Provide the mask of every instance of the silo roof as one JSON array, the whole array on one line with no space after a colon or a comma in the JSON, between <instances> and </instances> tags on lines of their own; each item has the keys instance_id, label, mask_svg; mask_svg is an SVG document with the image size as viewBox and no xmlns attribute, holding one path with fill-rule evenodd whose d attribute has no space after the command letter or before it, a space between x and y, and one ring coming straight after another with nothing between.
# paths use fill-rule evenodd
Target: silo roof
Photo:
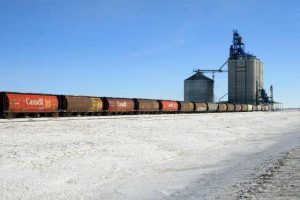
<instances>
[{"instance_id":1,"label":"silo roof","mask_svg":"<svg viewBox=\"0 0 300 200\"><path fill-rule=\"evenodd\" d=\"M213 80L203 75L202 73L198 72L197 73L190 77L185 80L203 80L212 81L213 83Z\"/></svg>"}]
</instances>

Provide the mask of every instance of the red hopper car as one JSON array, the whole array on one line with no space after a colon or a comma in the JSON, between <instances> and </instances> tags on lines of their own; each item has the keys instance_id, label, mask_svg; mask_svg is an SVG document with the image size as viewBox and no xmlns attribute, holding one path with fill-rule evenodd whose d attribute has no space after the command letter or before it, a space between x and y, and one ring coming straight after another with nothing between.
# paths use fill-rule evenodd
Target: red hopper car
<instances>
[{"instance_id":1,"label":"red hopper car","mask_svg":"<svg viewBox=\"0 0 300 200\"><path fill-rule=\"evenodd\" d=\"M57 96L53 95L33 94L15 93L7 92L3 92L0 94L1 102L1 111L5 114L22 114L41 113L39 114L48 113L58 113L58 100Z\"/></svg>"},{"instance_id":2,"label":"red hopper car","mask_svg":"<svg viewBox=\"0 0 300 200\"><path fill-rule=\"evenodd\" d=\"M163 111L170 111L175 112L173 111L178 111L179 106L177 101L161 100L159 100L160 106L160 110Z\"/></svg>"}]
</instances>

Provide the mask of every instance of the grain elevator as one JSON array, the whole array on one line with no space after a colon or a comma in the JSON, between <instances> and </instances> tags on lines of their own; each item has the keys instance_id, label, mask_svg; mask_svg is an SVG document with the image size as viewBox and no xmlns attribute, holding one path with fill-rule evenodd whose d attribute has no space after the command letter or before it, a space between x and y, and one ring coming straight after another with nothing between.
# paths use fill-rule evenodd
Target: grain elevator
<instances>
[{"instance_id":1,"label":"grain elevator","mask_svg":"<svg viewBox=\"0 0 300 200\"><path fill-rule=\"evenodd\" d=\"M228 99L228 103L237 104L262 105L269 105L273 106L276 104L282 107L282 104L273 100L273 86L270 87L270 97L264 88L264 63L254 55L245 51L245 45L242 38L236 29L234 30L232 44L230 47L229 57L223 65L218 69L200 69L194 70L195 74L184 81L184 101L203 102L214 102L214 81L215 73L219 73L228 72L228 92L219 99L219 102L227 102L222 100L228 93ZM212 73L212 79L205 76L204 73ZM227 63L228 70L223 70Z\"/></svg>"},{"instance_id":2,"label":"grain elevator","mask_svg":"<svg viewBox=\"0 0 300 200\"><path fill-rule=\"evenodd\" d=\"M263 74L264 72L264 66L262 62L253 55L245 52L245 46L242 38L237 31L233 31L233 43L230 48L230 53L228 61L228 101L231 103L236 103L257 104L260 98L261 98L260 91L264 86Z\"/></svg>"}]
</instances>

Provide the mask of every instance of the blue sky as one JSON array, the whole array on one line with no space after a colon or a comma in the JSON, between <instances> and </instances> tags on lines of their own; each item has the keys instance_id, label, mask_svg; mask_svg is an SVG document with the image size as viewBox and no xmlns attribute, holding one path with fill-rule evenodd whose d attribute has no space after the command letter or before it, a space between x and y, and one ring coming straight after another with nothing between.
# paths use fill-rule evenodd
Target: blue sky
<instances>
[{"instance_id":1,"label":"blue sky","mask_svg":"<svg viewBox=\"0 0 300 200\"><path fill-rule=\"evenodd\" d=\"M284 0L244 0L212 0L208 1L194 0L77 0L26 0L22 1L0 0L0 90L65 94L108 96L121 97L142 97L146 98L183 99L183 80L191 76L194 68L214 69L222 65L228 57L229 49L232 39L232 30L237 28L244 39L247 50L254 54L265 63L265 87L274 84L275 100L283 102L286 107L300 107L300 69L299 65L300 51L300 1ZM217 99L227 92L227 73L216 75L215 95Z\"/></svg>"}]
</instances>

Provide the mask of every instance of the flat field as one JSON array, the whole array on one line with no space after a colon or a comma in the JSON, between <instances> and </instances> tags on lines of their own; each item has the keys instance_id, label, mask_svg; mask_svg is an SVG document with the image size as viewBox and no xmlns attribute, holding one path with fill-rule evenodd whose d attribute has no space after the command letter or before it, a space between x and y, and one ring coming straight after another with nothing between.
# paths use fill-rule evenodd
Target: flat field
<instances>
[{"instance_id":1,"label":"flat field","mask_svg":"<svg viewBox=\"0 0 300 200\"><path fill-rule=\"evenodd\" d=\"M300 110L291 110L280 112L222 113L196 114L119 116L27 119L0 120L0 199L134 199L206 199L240 197L247 186L253 184L250 179L254 179L260 172L265 172L266 162L276 161L285 153L300 146Z\"/></svg>"}]
</instances>

